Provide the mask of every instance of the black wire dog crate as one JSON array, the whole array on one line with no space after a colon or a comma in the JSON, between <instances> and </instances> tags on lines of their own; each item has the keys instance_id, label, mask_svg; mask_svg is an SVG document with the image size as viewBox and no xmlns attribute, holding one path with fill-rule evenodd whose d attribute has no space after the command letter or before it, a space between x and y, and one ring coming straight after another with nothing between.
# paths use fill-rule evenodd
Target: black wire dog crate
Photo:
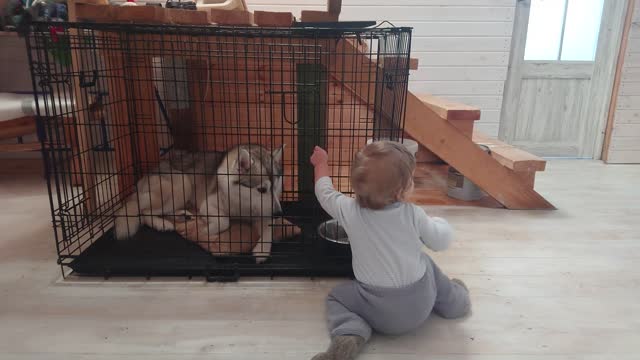
<instances>
[{"instance_id":1,"label":"black wire dog crate","mask_svg":"<svg viewBox=\"0 0 640 360\"><path fill-rule=\"evenodd\" d=\"M314 196L313 169L308 159L315 145L328 149L335 188L350 195L349 171L353 154L370 140L403 138L403 120L407 92L411 30L406 28L377 27L353 29L306 28L253 28L77 23L34 23L27 39L47 175L59 264L83 275L204 275L211 279L228 279L243 275L344 275L352 272L349 245L331 243L318 234L319 225L328 220Z\"/></svg>"}]
</instances>

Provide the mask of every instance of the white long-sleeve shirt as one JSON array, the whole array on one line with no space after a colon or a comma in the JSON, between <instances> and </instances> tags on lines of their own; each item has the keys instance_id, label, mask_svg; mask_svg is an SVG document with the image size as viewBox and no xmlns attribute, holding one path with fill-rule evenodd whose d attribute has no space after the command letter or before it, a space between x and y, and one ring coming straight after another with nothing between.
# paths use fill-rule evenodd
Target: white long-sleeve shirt
<instances>
[{"instance_id":1,"label":"white long-sleeve shirt","mask_svg":"<svg viewBox=\"0 0 640 360\"><path fill-rule=\"evenodd\" d=\"M397 288L412 284L423 277L429 260L422 250L423 245L434 251L441 251L448 247L452 238L452 230L447 221L441 218L427 216L423 209L411 203L397 202L379 210L374 210L360 207L356 200L336 191L329 176L318 179L315 185L315 193L323 209L343 226L349 238L352 254L352 264L355 276L358 281L372 286Z\"/></svg>"}]
</instances>

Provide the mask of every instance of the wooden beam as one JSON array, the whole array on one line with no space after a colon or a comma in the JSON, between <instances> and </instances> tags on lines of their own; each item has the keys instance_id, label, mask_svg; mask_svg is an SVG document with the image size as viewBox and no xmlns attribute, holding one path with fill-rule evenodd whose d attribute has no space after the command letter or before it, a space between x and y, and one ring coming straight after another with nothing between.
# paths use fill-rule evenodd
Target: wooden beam
<instances>
[{"instance_id":1,"label":"wooden beam","mask_svg":"<svg viewBox=\"0 0 640 360\"><path fill-rule=\"evenodd\" d=\"M385 56L387 57L382 57L378 59L378 64L383 65L389 65L393 67L396 63L401 62L399 66L403 67L408 65L409 70L417 70L419 65L419 58L409 58L408 64L406 64L406 57L401 57Z\"/></svg>"},{"instance_id":2,"label":"wooden beam","mask_svg":"<svg viewBox=\"0 0 640 360\"><path fill-rule=\"evenodd\" d=\"M337 22L339 19L339 14L331 13L326 11L304 10L301 13L301 22Z\"/></svg>"},{"instance_id":3,"label":"wooden beam","mask_svg":"<svg viewBox=\"0 0 640 360\"><path fill-rule=\"evenodd\" d=\"M136 47L136 55L129 54L125 55L127 60L125 68L125 79L126 85L133 91L129 94L130 110L134 110L133 113L129 112L128 124L135 124L135 131L136 163L143 174L156 167L160 160L160 148L158 144L159 123L155 109L156 103L150 99L154 99L153 68L152 56L143 55L137 55L144 52ZM152 37L147 38L152 41Z\"/></svg>"},{"instance_id":4,"label":"wooden beam","mask_svg":"<svg viewBox=\"0 0 640 360\"><path fill-rule=\"evenodd\" d=\"M76 5L81 4L87 4L100 5L104 5L108 4L108 0L75 0L74 2Z\"/></svg>"},{"instance_id":5,"label":"wooden beam","mask_svg":"<svg viewBox=\"0 0 640 360\"><path fill-rule=\"evenodd\" d=\"M468 138L471 139L473 135L474 131L474 124L475 120L447 120L455 127L464 135Z\"/></svg>"},{"instance_id":6,"label":"wooden beam","mask_svg":"<svg viewBox=\"0 0 640 360\"><path fill-rule=\"evenodd\" d=\"M434 154L421 144L418 144L418 150L415 156L417 163L445 163L441 159ZM415 140L405 132L403 136L406 139Z\"/></svg>"},{"instance_id":7,"label":"wooden beam","mask_svg":"<svg viewBox=\"0 0 640 360\"><path fill-rule=\"evenodd\" d=\"M0 144L0 152L19 152L40 151L41 149L41 142L29 142L31 143Z\"/></svg>"},{"instance_id":8,"label":"wooden beam","mask_svg":"<svg viewBox=\"0 0 640 360\"><path fill-rule=\"evenodd\" d=\"M254 11L254 20L255 24L259 26L274 27L291 27L294 21L294 15L290 12L280 12L258 11Z\"/></svg>"},{"instance_id":9,"label":"wooden beam","mask_svg":"<svg viewBox=\"0 0 640 360\"><path fill-rule=\"evenodd\" d=\"M614 78L614 82L610 101L606 124L601 157L604 162L607 162L609 157L609 151L614 122L621 79L624 66L625 56L631 29L634 11L635 0L628 0L627 11L622 36L621 44L619 49L618 56Z\"/></svg>"},{"instance_id":10,"label":"wooden beam","mask_svg":"<svg viewBox=\"0 0 640 360\"><path fill-rule=\"evenodd\" d=\"M473 134L473 141L478 144L487 146L491 151L492 157L505 167L517 172L529 172L544 171L546 166L546 161L543 159L527 152L495 139L490 138L484 134L475 131Z\"/></svg>"},{"instance_id":11,"label":"wooden beam","mask_svg":"<svg viewBox=\"0 0 640 360\"><path fill-rule=\"evenodd\" d=\"M227 10L209 9L209 21L221 25L244 26L250 26L254 24L254 18L253 13L247 11L235 10Z\"/></svg>"},{"instance_id":12,"label":"wooden beam","mask_svg":"<svg viewBox=\"0 0 640 360\"><path fill-rule=\"evenodd\" d=\"M439 116L442 118L450 121L455 120L479 120L481 116L481 112L479 108L474 107L426 94L421 94L417 97L430 108Z\"/></svg>"},{"instance_id":13,"label":"wooden beam","mask_svg":"<svg viewBox=\"0 0 640 360\"><path fill-rule=\"evenodd\" d=\"M335 14L339 15L341 13L342 1L343 0L327 0L327 12L332 13L330 14Z\"/></svg>"},{"instance_id":14,"label":"wooden beam","mask_svg":"<svg viewBox=\"0 0 640 360\"><path fill-rule=\"evenodd\" d=\"M413 94L409 93L407 97L407 102L405 122L405 131L411 136L449 164L454 167L491 196L509 209L555 209L552 205L534 190L518 175L498 162L461 133L448 121L440 116Z\"/></svg>"},{"instance_id":15,"label":"wooden beam","mask_svg":"<svg viewBox=\"0 0 640 360\"><path fill-rule=\"evenodd\" d=\"M186 25L209 25L209 15L207 11L200 10L196 10L178 9L168 8L170 9L165 9L169 23L173 24Z\"/></svg>"},{"instance_id":16,"label":"wooden beam","mask_svg":"<svg viewBox=\"0 0 640 360\"><path fill-rule=\"evenodd\" d=\"M106 22L115 21L116 17L115 13L116 7L111 5L89 4L80 3L75 5L75 10L76 16L78 20L101 22Z\"/></svg>"},{"instance_id":17,"label":"wooden beam","mask_svg":"<svg viewBox=\"0 0 640 360\"><path fill-rule=\"evenodd\" d=\"M35 118L32 116L29 116L0 122L0 140L16 138L20 136L30 135L31 134L36 133L36 127Z\"/></svg>"},{"instance_id":18,"label":"wooden beam","mask_svg":"<svg viewBox=\"0 0 640 360\"><path fill-rule=\"evenodd\" d=\"M81 3L76 5L76 15L79 20L102 22L148 23L159 24L205 25L209 24L208 13L205 11L197 11L181 9L163 8L155 6L147 6L125 7L100 4L89 4Z\"/></svg>"},{"instance_id":19,"label":"wooden beam","mask_svg":"<svg viewBox=\"0 0 640 360\"><path fill-rule=\"evenodd\" d=\"M120 7L122 6L115 7L114 5L113 9L115 16L115 21L120 22L140 24L160 24L169 23L167 13L164 8L156 6L128 6Z\"/></svg>"},{"instance_id":20,"label":"wooden beam","mask_svg":"<svg viewBox=\"0 0 640 360\"><path fill-rule=\"evenodd\" d=\"M117 178L118 184L118 194L122 200L129 196L134 190L134 186L136 182L133 140L135 134L130 125L136 119L130 119L129 101L122 101L111 105L110 111L115 115L110 119L112 128L114 132L113 137L113 142L115 165L115 170L118 174ZM112 69L111 75L112 81L108 82L109 93L123 95L127 96L127 89L126 74L130 74L134 72L125 65L124 56L120 51L113 51L105 54L106 68ZM115 38L115 34L111 35Z\"/></svg>"},{"instance_id":21,"label":"wooden beam","mask_svg":"<svg viewBox=\"0 0 640 360\"><path fill-rule=\"evenodd\" d=\"M91 156L91 150L93 146L91 139L91 131L90 120L88 116L88 111L80 111L87 102L88 93L81 88L79 77L75 76L72 79L72 91L75 103L75 113L72 120L76 144L71 144L72 148L77 151L78 161L74 163L79 169L79 174L74 174L74 179L81 175L86 209L91 214L97 207L96 199L95 176L93 162ZM71 49L71 67L74 74L79 74L84 70L80 64L86 63L87 51L76 47ZM77 14L78 7L88 0L68 0L68 17L70 22L74 22L78 21ZM97 5L108 5L108 0L93 0L90 4ZM78 29L68 29L71 37L79 37L79 33Z\"/></svg>"}]
</instances>

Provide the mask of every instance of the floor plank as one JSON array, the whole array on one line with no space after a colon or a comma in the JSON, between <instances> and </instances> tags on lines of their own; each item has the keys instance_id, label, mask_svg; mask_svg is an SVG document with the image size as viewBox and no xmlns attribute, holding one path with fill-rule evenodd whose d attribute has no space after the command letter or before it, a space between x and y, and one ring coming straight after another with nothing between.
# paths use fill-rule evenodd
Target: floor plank
<instances>
[{"instance_id":1,"label":"floor plank","mask_svg":"<svg viewBox=\"0 0 640 360\"><path fill-rule=\"evenodd\" d=\"M419 330L401 337L375 336L360 359L367 360L597 360L636 360L640 328L640 269L640 188L636 185L640 175L640 166L606 166L596 161L551 161L536 182L541 194L558 206L558 211L513 211L478 207L426 206L428 213L445 217L456 227L456 242L448 251L431 255L446 273L464 279L472 292L473 314L465 319L449 321L433 317ZM209 284L198 278L111 279L68 277L62 281L56 262L48 199L42 178L35 176L19 178L0 177L0 293L0 359L105 360L236 359L308 359L327 345L323 299L330 289L342 280L336 279L247 278L233 284Z\"/></svg>"}]
</instances>

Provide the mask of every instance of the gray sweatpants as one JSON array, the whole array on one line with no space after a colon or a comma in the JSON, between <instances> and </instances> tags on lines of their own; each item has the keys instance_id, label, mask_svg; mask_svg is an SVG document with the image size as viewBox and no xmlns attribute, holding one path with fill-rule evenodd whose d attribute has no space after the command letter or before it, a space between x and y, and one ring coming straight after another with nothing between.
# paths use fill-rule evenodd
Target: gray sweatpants
<instances>
[{"instance_id":1,"label":"gray sweatpants","mask_svg":"<svg viewBox=\"0 0 640 360\"><path fill-rule=\"evenodd\" d=\"M331 337L346 335L358 335L368 341L373 330L383 334L396 335L416 329L428 318L432 311L445 318L454 318L463 316L470 310L470 300L467 290L444 275L435 263L430 259L430 263L422 279L411 285L400 288L382 288L371 286L355 281L350 281L334 288L330 293L327 300L327 313Z\"/></svg>"}]
</instances>

